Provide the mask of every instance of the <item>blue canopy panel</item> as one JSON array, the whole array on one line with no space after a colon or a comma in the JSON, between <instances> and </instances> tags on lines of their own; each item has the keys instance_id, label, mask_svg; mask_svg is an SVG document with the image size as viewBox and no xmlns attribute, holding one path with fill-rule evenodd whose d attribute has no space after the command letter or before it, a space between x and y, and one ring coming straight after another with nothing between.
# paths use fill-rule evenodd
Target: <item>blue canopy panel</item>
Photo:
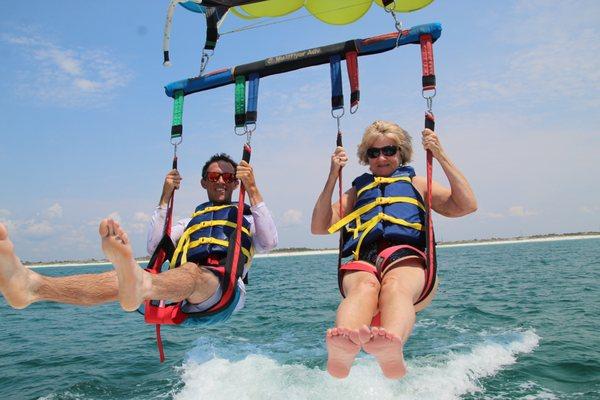
<instances>
[{"instance_id":1,"label":"blue canopy panel","mask_svg":"<svg viewBox=\"0 0 600 400\"><path fill-rule=\"evenodd\" d=\"M430 35L433 43L440 37L442 28L440 23L432 23L413 27L400 33L396 32L364 39L358 39L282 55L251 63L211 72L201 76L173 82L164 87L167 96L174 97L176 91L182 91L186 95L219 87L234 83L236 76L248 76L253 73L261 77L287 72L307 67L329 63L331 56L338 55L344 60L348 52L356 51L359 56L375 54L391 50L399 46L409 44L420 44L421 35Z\"/></svg>"},{"instance_id":2,"label":"blue canopy panel","mask_svg":"<svg viewBox=\"0 0 600 400\"><path fill-rule=\"evenodd\" d=\"M193 1L185 1L187 2L183 2L179 3L180 5L190 11L204 14L206 10L206 7Z\"/></svg>"},{"instance_id":3,"label":"blue canopy panel","mask_svg":"<svg viewBox=\"0 0 600 400\"><path fill-rule=\"evenodd\" d=\"M266 0L204 0L201 4L196 1L189 0L189 1L180 2L179 4L188 10L193 12L200 13L206 13L206 7L225 7L230 8L246 4L261 2Z\"/></svg>"}]
</instances>

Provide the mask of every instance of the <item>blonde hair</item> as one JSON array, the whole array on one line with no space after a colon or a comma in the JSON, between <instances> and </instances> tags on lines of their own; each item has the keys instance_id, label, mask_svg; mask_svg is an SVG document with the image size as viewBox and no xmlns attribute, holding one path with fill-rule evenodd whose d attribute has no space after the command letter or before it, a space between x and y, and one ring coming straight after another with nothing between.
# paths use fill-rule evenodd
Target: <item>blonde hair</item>
<instances>
[{"instance_id":1,"label":"blonde hair","mask_svg":"<svg viewBox=\"0 0 600 400\"><path fill-rule=\"evenodd\" d=\"M399 153L400 165L408 164L412 158L412 149L411 136L397 124L390 122L378 120L367 127L360 143L358 147L357 154L360 163L364 165L368 165L369 161L367 154L367 150L379 137L384 136L394 140L399 148Z\"/></svg>"}]
</instances>

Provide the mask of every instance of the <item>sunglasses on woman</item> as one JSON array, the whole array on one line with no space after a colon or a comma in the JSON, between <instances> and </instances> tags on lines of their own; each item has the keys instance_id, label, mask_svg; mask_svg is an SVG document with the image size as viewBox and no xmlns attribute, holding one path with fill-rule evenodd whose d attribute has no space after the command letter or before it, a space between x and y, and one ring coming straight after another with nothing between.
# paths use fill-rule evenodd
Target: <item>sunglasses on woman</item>
<instances>
[{"instance_id":1,"label":"sunglasses on woman","mask_svg":"<svg viewBox=\"0 0 600 400\"><path fill-rule=\"evenodd\" d=\"M235 174L231 173L209 172L207 172L205 178L206 179L210 182L217 183L221 177L225 183L232 183L237 181L236 177L235 179Z\"/></svg>"},{"instance_id":2,"label":"sunglasses on woman","mask_svg":"<svg viewBox=\"0 0 600 400\"><path fill-rule=\"evenodd\" d=\"M380 147L382 148L372 147L367 149L366 153L369 158L378 158L383 152L383 155L388 157L396 155L398 148L397 146L387 145L389 146Z\"/></svg>"}]
</instances>

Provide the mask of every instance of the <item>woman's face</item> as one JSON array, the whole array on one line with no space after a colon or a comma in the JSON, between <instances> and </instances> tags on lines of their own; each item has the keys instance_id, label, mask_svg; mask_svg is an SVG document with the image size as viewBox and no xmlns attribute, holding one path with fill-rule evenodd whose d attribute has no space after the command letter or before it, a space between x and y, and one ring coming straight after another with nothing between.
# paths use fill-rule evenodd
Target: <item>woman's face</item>
<instances>
[{"instance_id":1,"label":"woman's face","mask_svg":"<svg viewBox=\"0 0 600 400\"><path fill-rule=\"evenodd\" d=\"M371 144L370 149L377 149L380 151L375 151L371 153L379 153L377 157L372 158L369 156L370 150L367 153L369 164L369 168L373 175L386 177L391 175L400 165L400 153L398 150L398 146L395 140L386 136L381 135ZM395 154L388 156L384 155L385 150L381 149L390 146L396 149Z\"/></svg>"}]
</instances>

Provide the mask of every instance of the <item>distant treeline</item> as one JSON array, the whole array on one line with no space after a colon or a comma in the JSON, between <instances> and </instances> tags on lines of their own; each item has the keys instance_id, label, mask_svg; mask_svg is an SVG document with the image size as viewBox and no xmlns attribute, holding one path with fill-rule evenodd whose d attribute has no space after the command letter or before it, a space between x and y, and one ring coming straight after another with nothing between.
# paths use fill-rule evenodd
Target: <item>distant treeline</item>
<instances>
[{"instance_id":1,"label":"distant treeline","mask_svg":"<svg viewBox=\"0 0 600 400\"><path fill-rule=\"evenodd\" d=\"M476 239L442 242L438 242L438 244L459 244L483 242L490 242L501 241L518 240L537 239L574 236L593 236L600 235L600 232L596 231L590 231L586 232L561 233L559 234L554 233L550 234L524 236L520 236L508 238L501 238L495 237L483 239ZM105 263L109 261L105 259L93 259L82 260L40 261L21 261L25 265L31 266L53 264L84 264ZM335 248L319 248L297 247L287 247L285 248L278 248L271 251L271 253L283 253L302 252L315 251L338 250ZM136 261L143 263L149 261L149 257L137 257Z\"/></svg>"},{"instance_id":2,"label":"distant treeline","mask_svg":"<svg viewBox=\"0 0 600 400\"><path fill-rule=\"evenodd\" d=\"M531 235L527 236L521 236L506 238L501 238L495 237L483 239L474 239L454 241L442 242L438 242L438 244L463 244L467 243L488 242L502 241L523 240L535 239L554 238L566 237L579 236L596 236L600 235L600 232L592 231L586 232L562 233L558 234L554 233L550 234Z\"/></svg>"},{"instance_id":3,"label":"distant treeline","mask_svg":"<svg viewBox=\"0 0 600 400\"><path fill-rule=\"evenodd\" d=\"M296 247L289 247L285 248L277 248L271 251L270 253L287 253L298 252L317 251L332 250L336 250L338 249L318 248Z\"/></svg>"}]
</instances>

